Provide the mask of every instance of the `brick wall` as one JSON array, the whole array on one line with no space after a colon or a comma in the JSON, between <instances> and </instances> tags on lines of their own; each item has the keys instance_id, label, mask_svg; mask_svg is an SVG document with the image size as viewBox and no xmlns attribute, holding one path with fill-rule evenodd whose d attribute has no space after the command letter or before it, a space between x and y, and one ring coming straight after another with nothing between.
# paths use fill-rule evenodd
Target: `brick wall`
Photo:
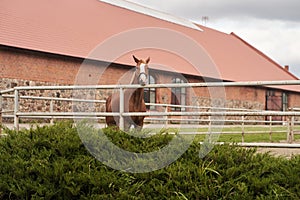
<instances>
[{"instance_id":1,"label":"brick wall","mask_svg":"<svg viewBox=\"0 0 300 200\"><path fill-rule=\"evenodd\" d=\"M80 59L67 59L61 56L55 56L50 54L46 54L18 49L13 49L4 47L0 49L0 78L7 78L23 80L29 80L41 82L48 82L66 84L72 84L77 73L80 63Z\"/></svg>"},{"instance_id":2,"label":"brick wall","mask_svg":"<svg viewBox=\"0 0 300 200\"><path fill-rule=\"evenodd\" d=\"M299 94L293 93L289 93L288 96L289 96L288 101L289 108L300 108L300 99Z\"/></svg>"},{"instance_id":3,"label":"brick wall","mask_svg":"<svg viewBox=\"0 0 300 200\"><path fill-rule=\"evenodd\" d=\"M55 84L73 85L79 82L83 84L87 83L94 84L115 84L125 72L129 70L129 67L113 64L108 67L108 63L93 61L84 61L83 59L50 54L5 47L0 47L0 77L4 78L22 80L27 80L46 83L47 82Z\"/></svg>"}]
</instances>

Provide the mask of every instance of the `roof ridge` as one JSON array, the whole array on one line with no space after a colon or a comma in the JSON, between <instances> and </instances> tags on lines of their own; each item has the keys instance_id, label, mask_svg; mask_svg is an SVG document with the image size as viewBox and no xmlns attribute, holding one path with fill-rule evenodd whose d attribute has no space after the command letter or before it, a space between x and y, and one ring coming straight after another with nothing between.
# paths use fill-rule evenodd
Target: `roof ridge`
<instances>
[{"instance_id":1,"label":"roof ridge","mask_svg":"<svg viewBox=\"0 0 300 200\"><path fill-rule=\"evenodd\" d=\"M229 34L223 31L219 30L216 29L211 27L202 25L196 22L193 22L194 24L204 31L206 31L206 30L214 32L225 35L229 35Z\"/></svg>"},{"instance_id":2,"label":"roof ridge","mask_svg":"<svg viewBox=\"0 0 300 200\"><path fill-rule=\"evenodd\" d=\"M98 1L110 4L111 5L116 6L133 11L139 13L153 17L169 22L183 26L200 31L204 31L201 28L196 25L191 21L187 19L180 17L164 12L151 8L144 6L134 2L132 2L125 0L98 0Z\"/></svg>"},{"instance_id":3,"label":"roof ridge","mask_svg":"<svg viewBox=\"0 0 300 200\"><path fill-rule=\"evenodd\" d=\"M289 71L285 70L282 66L275 61L269 57L264 53L253 46L247 42L243 39L233 32L231 32L230 35L234 36L236 38L252 49L258 54L263 57L267 60L272 63L286 73L293 77L294 79L299 80L299 78L297 77Z\"/></svg>"}]
</instances>

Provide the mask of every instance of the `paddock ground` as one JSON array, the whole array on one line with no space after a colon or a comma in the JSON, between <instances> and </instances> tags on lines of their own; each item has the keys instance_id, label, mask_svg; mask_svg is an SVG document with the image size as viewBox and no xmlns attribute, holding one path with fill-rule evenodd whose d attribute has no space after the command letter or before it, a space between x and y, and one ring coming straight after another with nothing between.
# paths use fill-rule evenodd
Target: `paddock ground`
<instances>
[{"instance_id":1,"label":"paddock ground","mask_svg":"<svg viewBox=\"0 0 300 200\"><path fill-rule=\"evenodd\" d=\"M260 153L264 153L269 152L271 156L272 155L278 157L280 156L288 158L290 158L294 155L300 155L300 149L298 148L258 148L257 152Z\"/></svg>"}]
</instances>

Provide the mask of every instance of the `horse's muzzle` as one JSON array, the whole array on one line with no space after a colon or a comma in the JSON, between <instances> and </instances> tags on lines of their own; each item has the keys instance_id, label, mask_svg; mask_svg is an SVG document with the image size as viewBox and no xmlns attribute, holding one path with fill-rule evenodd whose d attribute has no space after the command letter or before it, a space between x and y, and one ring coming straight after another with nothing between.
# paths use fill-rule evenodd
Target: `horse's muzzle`
<instances>
[{"instance_id":1,"label":"horse's muzzle","mask_svg":"<svg viewBox=\"0 0 300 200\"><path fill-rule=\"evenodd\" d=\"M139 81L140 85L145 86L147 83L147 75L143 73L141 73L139 77Z\"/></svg>"}]
</instances>

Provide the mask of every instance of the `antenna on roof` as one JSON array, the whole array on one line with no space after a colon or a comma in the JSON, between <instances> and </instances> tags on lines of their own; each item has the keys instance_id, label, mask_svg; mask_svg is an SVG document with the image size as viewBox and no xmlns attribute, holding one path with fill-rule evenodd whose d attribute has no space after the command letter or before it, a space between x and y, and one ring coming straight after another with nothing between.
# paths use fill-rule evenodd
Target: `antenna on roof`
<instances>
[{"instance_id":1,"label":"antenna on roof","mask_svg":"<svg viewBox=\"0 0 300 200\"><path fill-rule=\"evenodd\" d=\"M207 16L202 16L202 23L205 27L207 23L209 21L209 17Z\"/></svg>"}]
</instances>

